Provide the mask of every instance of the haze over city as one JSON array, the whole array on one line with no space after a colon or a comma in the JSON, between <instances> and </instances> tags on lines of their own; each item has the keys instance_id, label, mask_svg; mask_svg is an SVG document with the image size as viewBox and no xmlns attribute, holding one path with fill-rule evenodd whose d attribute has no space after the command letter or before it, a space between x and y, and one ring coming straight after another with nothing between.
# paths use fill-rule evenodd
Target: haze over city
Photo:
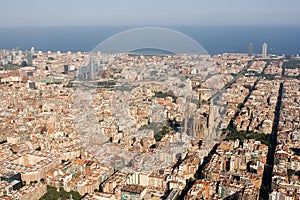
<instances>
[{"instance_id":1,"label":"haze over city","mask_svg":"<svg viewBox=\"0 0 300 200\"><path fill-rule=\"evenodd\" d=\"M240 200L299 200L300 192L300 33L300 2L296 0L283 1L275 0L210 0L165 1L119 0L103 1L99 0L75 1L1 0L0 23L0 199L41 200L209 200L233 199Z\"/></svg>"}]
</instances>

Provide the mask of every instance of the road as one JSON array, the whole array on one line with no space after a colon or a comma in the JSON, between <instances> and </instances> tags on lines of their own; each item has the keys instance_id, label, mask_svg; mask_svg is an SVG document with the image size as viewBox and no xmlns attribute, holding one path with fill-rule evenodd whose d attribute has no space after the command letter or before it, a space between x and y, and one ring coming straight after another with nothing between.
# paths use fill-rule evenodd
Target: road
<instances>
[{"instance_id":1,"label":"road","mask_svg":"<svg viewBox=\"0 0 300 200\"><path fill-rule=\"evenodd\" d=\"M260 191L260 199L264 199L268 200L269 198L269 194L271 191L272 176L274 165L274 160L275 152L277 144L277 139L278 127L280 119L280 112L282 101L283 87L283 83L284 82L280 83L280 87L278 93L277 102L275 110L275 114L272 128L271 137L271 148L269 148L269 151L267 155L267 159L266 164L264 170L262 181L262 185ZM284 67L282 73L282 78L284 78Z\"/></svg>"},{"instance_id":2,"label":"road","mask_svg":"<svg viewBox=\"0 0 300 200\"><path fill-rule=\"evenodd\" d=\"M237 74L233 79L217 92L213 95L212 96L210 99L211 100L213 100L221 95L227 88L231 87L232 84L240 77L245 74L245 73L250 67L253 63L255 61L251 60L247 65L248 66L246 66L239 72Z\"/></svg>"}]
</instances>

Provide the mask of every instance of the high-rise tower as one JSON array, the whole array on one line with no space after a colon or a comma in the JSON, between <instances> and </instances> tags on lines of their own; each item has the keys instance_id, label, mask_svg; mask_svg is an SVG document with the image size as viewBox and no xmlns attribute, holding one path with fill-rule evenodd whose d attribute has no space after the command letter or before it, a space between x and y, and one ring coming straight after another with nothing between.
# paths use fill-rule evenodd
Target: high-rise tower
<instances>
[{"instance_id":1,"label":"high-rise tower","mask_svg":"<svg viewBox=\"0 0 300 200\"><path fill-rule=\"evenodd\" d=\"M262 46L262 58L266 58L267 56L267 43L264 42Z\"/></svg>"},{"instance_id":2,"label":"high-rise tower","mask_svg":"<svg viewBox=\"0 0 300 200\"><path fill-rule=\"evenodd\" d=\"M248 56L252 56L253 52L253 45L254 44L250 43L248 45Z\"/></svg>"},{"instance_id":3,"label":"high-rise tower","mask_svg":"<svg viewBox=\"0 0 300 200\"><path fill-rule=\"evenodd\" d=\"M95 69L96 71L95 66L95 62L92 56L90 59L90 61L88 67L88 79L90 80L94 80L95 78Z\"/></svg>"}]
</instances>

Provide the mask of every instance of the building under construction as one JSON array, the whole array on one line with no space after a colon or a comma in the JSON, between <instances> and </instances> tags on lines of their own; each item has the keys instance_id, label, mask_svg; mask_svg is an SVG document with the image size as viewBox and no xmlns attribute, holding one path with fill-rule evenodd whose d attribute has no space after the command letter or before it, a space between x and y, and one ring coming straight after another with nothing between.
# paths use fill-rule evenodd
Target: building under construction
<instances>
[{"instance_id":1,"label":"building under construction","mask_svg":"<svg viewBox=\"0 0 300 200\"><path fill-rule=\"evenodd\" d=\"M189 135L194 137L203 139L204 138L210 138L209 128L211 119L213 119L212 112L213 114L212 109L213 103L209 100L210 94L210 88L204 85L203 81L201 84L197 85L194 86L194 89L197 93L197 103L195 107L191 108L191 106L189 106L187 110L186 108L186 113L185 115L187 120L185 120L185 125L188 136Z\"/></svg>"}]
</instances>

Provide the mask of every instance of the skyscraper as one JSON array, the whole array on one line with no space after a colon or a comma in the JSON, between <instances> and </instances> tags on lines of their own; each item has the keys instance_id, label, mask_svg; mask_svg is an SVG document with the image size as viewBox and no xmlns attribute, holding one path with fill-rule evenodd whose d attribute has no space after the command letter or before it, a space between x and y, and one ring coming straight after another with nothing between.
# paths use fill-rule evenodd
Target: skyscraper
<instances>
[{"instance_id":1,"label":"skyscraper","mask_svg":"<svg viewBox=\"0 0 300 200\"><path fill-rule=\"evenodd\" d=\"M27 55L27 66L32 66L32 55L30 51Z\"/></svg>"},{"instance_id":2,"label":"skyscraper","mask_svg":"<svg viewBox=\"0 0 300 200\"><path fill-rule=\"evenodd\" d=\"M248 45L248 56L252 56L253 52L253 45L254 44L250 43Z\"/></svg>"},{"instance_id":3,"label":"skyscraper","mask_svg":"<svg viewBox=\"0 0 300 200\"><path fill-rule=\"evenodd\" d=\"M34 54L35 50L34 47L31 47L31 51L30 49L31 54Z\"/></svg>"},{"instance_id":4,"label":"skyscraper","mask_svg":"<svg viewBox=\"0 0 300 200\"><path fill-rule=\"evenodd\" d=\"M262 58L266 58L267 56L267 44L264 42L262 46Z\"/></svg>"},{"instance_id":5,"label":"skyscraper","mask_svg":"<svg viewBox=\"0 0 300 200\"><path fill-rule=\"evenodd\" d=\"M90 59L90 61L88 67L88 79L90 80L94 80L95 78L95 69L96 71L95 66L95 62L92 56Z\"/></svg>"}]
</instances>

